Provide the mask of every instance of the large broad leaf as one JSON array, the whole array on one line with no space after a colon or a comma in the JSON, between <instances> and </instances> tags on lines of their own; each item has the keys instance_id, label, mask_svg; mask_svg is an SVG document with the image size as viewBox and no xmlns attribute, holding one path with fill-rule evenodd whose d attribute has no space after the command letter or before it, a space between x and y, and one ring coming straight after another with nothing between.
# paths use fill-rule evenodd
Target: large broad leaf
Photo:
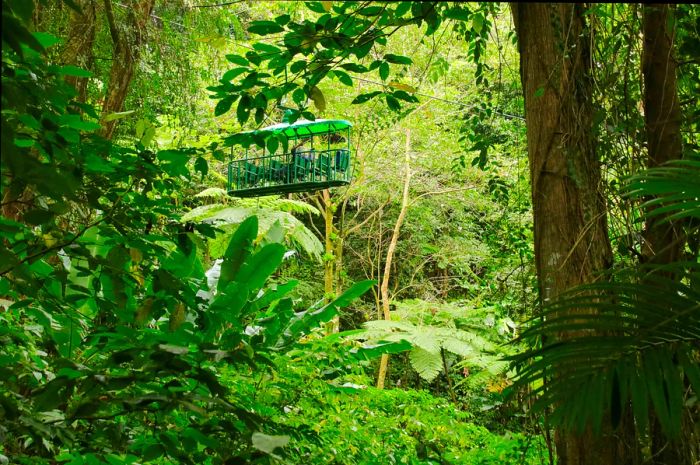
<instances>
[{"instance_id":1,"label":"large broad leaf","mask_svg":"<svg viewBox=\"0 0 700 465\"><path fill-rule=\"evenodd\" d=\"M319 308L312 308L306 311L297 313L288 325L280 342L277 343L278 347L283 347L314 329L321 323L329 321L337 314L339 309L346 306L355 299L362 295L374 285L376 285L376 281L372 280L367 280L356 283L344 293L333 301Z\"/></svg>"},{"instance_id":2,"label":"large broad leaf","mask_svg":"<svg viewBox=\"0 0 700 465\"><path fill-rule=\"evenodd\" d=\"M251 254L253 247L253 243L257 236L258 228L258 220L256 216L251 216L240 225L232 237L230 241L221 265L221 272L217 289L223 289L229 282L233 281L247 257Z\"/></svg>"},{"instance_id":3,"label":"large broad leaf","mask_svg":"<svg viewBox=\"0 0 700 465\"><path fill-rule=\"evenodd\" d=\"M246 283L251 291L256 291L261 288L269 277L280 265L286 251L285 247L281 244L273 243L265 246L256 253L248 258L240 268L234 279L239 282Z\"/></svg>"},{"instance_id":4,"label":"large broad leaf","mask_svg":"<svg viewBox=\"0 0 700 465\"><path fill-rule=\"evenodd\" d=\"M365 344L361 347L355 350L355 356L361 360L369 360L388 353L389 355L401 353L412 349L411 343L403 339L396 342L380 342L376 344Z\"/></svg>"},{"instance_id":5,"label":"large broad leaf","mask_svg":"<svg viewBox=\"0 0 700 465\"><path fill-rule=\"evenodd\" d=\"M346 291L334 300L331 304L337 307L345 307L355 299L359 297L365 293L374 285L376 285L376 281L372 280L366 280L354 284Z\"/></svg>"}]
</instances>

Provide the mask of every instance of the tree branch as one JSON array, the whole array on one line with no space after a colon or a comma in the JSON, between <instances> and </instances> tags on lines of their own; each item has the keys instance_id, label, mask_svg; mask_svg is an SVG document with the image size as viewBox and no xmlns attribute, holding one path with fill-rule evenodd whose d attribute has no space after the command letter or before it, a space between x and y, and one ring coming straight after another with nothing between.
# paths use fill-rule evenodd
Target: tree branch
<instances>
[{"instance_id":1,"label":"tree branch","mask_svg":"<svg viewBox=\"0 0 700 465\"><path fill-rule=\"evenodd\" d=\"M116 26L115 18L113 13L111 0L104 0L105 11L107 16L110 33L115 47L120 44L120 37L118 29Z\"/></svg>"}]
</instances>

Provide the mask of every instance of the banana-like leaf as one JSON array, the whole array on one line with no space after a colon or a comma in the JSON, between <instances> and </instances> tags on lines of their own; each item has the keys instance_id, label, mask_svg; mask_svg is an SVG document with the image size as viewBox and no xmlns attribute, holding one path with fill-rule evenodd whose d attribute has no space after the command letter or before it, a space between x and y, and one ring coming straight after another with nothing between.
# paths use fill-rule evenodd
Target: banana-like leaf
<instances>
[{"instance_id":1,"label":"banana-like leaf","mask_svg":"<svg viewBox=\"0 0 700 465\"><path fill-rule=\"evenodd\" d=\"M239 270L246 260L252 254L253 244L257 236L258 228L258 220L256 216L251 216L241 224L231 238L221 265L220 277L218 283L218 289L224 288L227 284L235 279Z\"/></svg>"}]
</instances>

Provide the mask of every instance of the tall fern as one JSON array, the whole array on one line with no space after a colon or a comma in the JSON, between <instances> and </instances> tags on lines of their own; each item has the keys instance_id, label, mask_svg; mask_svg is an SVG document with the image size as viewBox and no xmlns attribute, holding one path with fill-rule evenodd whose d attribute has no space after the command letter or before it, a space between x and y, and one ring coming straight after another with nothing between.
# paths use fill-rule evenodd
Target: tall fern
<instances>
[{"instance_id":1,"label":"tall fern","mask_svg":"<svg viewBox=\"0 0 700 465\"><path fill-rule=\"evenodd\" d=\"M451 304L443 304L420 301L396 302L397 309L391 312L392 320L377 320L366 322L364 330L353 333L350 337L363 341L370 346L382 343L397 343L404 340L410 344L409 357L411 365L421 377L427 381L433 381L443 369L443 351L454 354L476 366L485 369L492 369L499 364L506 367L500 360L498 344L487 338L487 328L482 317L480 326L469 314L477 313L472 309Z\"/></svg>"}]
</instances>

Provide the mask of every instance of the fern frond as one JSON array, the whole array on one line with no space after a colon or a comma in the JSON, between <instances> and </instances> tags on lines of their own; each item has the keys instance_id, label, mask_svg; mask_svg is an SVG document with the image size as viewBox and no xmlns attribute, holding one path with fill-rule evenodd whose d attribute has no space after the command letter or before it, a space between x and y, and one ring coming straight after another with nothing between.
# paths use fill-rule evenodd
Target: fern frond
<instances>
[{"instance_id":1,"label":"fern frond","mask_svg":"<svg viewBox=\"0 0 700 465\"><path fill-rule=\"evenodd\" d=\"M216 198L227 198L228 194L226 190L221 188L214 187L210 187L194 195L194 197L201 198L209 197Z\"/></svg>"},{"instance_id":2,"label":"fern frond","mask_svg":"<svg viewBox=\"0 0 700 465\"><path fill-rule=\"evenodd\" d=\"M430 352L420 347L416 347L409 352L409 359L412 366L421 377L427 381L431 381L435 379L442 369L442 360L440 352Z\"/></svg>"},{"instance_id":3,"label":"fern frond","mask_svg":"<svg viewBox=\"0 0 700 465\"><path fill-rule=\"evenodd\" d=\"M453 315L465 315L469 310L450 304L431 303L422 301L409 301L407 302L397 302L397 311L391 312L392 320L377 320L366 322L364 331L354 332L349 338L365 341L366 345L372 346L379 343L405 341L410 344L409 360L412 366L421 377L429 381L433 379L442 368L441 351L446 351L468 359L471 364L484 368L493 365L500 357L495 344L480 334L456 327Z\"/></svg>"}]
</instances>

